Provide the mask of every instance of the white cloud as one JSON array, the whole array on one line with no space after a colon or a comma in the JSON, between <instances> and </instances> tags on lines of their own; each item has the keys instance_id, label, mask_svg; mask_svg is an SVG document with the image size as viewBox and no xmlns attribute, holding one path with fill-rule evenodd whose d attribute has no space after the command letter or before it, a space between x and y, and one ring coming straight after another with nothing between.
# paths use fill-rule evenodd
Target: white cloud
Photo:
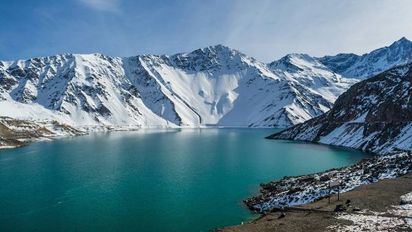
<instances>
[{"instance_id":1,"label":"white cloud","mask_svg":"<svg viewBox=\"0 0 412 232\"><path fill-rule=\"evenodd\" d=\"M115 12L120 12L120 0L77 0L88 7L92 8L92 9L100 11Z\"/></svg>"}]
</instances>

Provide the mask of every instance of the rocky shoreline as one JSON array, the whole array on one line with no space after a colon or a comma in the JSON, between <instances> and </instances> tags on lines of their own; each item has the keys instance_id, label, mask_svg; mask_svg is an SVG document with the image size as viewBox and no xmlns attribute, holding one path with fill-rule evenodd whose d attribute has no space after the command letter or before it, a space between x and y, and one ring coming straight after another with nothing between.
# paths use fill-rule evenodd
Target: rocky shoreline
<instances>
[{"instance_id":1,"label":"rocky shoreline","mask_svg":"<svg viewBox=\"0 0 412 232\"><path fill-rule=\"evenodd\" d=\"M12 148L19 147L25 145L30 142L38 140L47 139L51 139L59 137L68 136L74 136L87 134L84 132L76 129L70 126L63 124L56 122L58 121L46 122L38 122L23 120L14 119L9 117L0 117L0 149Z\"/></svg>"},{"instance_id":2,"label":"rocky shoreline","mask_svg":"<svg viewBox=\"0 0 412 232\"><path fill-rule=\"evenodd\" d=\"M261 215L258 219L236 226L231 226L215 230L222 232L257 231L261 232L268 231L370 231L412 231L412 152L401 152L396 154L375 156L363 160L352 166L328 170L323 172L299 176L285 177L279 180L261 184L260 195L245 200L244 202L250 210Z\"/></svg>"},{"instance_id":3,"label":"rocky shoreline","mask_svg":"<svg viewBox=\"0 0 412 232\"><path fill-rule=\"evenodd\" d=\"M362 185L374 183L382 179L395 178L412 171L412 154L404 152L398 154L382 156L377 156L363 160L356 164L348 167L328 170L324 172L294 177L284 177L283 179L264 184L261 184L260 195L245 200L244 202L250 210L259 213L265 213L275 209L279 209L292 206L306 204L321 199L338 192L346 192Z\"/></svg>"},{"instance_id":4,"label":"rocky shoreline","mask_svg":"<svg viewBox=\"0 0 412 232\"><path fill-rule=\"evenodd\" d=\"M320 199L312 203L280 209L275 209L262 215L258 218L252 221L236 226L230 226L215 230L221 232L291 232L289 231L304 232L308 231L315 232L333 231L337 232L368 231L384 232L391 231L412 231L412 172L396 178L381 180L375 183L360 186L348 192L341 193L339 200L336 194L331 195L331 199L327 198Z\"/></svg>"}]
</instances>

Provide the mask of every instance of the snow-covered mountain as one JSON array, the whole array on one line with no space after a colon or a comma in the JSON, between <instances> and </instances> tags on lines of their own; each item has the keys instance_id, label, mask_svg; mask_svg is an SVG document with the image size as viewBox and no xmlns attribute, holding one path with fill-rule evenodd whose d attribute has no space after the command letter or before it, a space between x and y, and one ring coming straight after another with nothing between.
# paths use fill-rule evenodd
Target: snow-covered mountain
<instances>
[{"instance_id":1,"label":"snow-covered mountain","mask_svg":"<svg viewBox=\"0 0 412 232\"><path fill-rule=\"evenodd\" d=\"M269 65L260 62L237 51L221 45L217 45L187 53L165 56L145 55L125 58L111 57L99 54L83 55L68 54L9 62L0 62L0 115L21 119L54 120L73 126L87 128L104 126L117 128L182 126L191 127L214 125L221 126L284 127L299 123L326 112L332 105L334 101L353 81L328 71L326 67L309 56L301 55L289 55L290 60L274 62ZM282 63L294 65L300 70L290 70L281 67Z\"/></svg>"},{"instance_id":2,"label":"snow-covered mountain","mask_svg":"<svg viewBox=\"0 0 412 232\"><path fill-rule=\"evenodd\" d=\"M275 139L287 139L308 141L326 144L349 147L371 152L383 154L397 152L404 150L412 150L412 62L389 70L354 85L337 99L333 108L328 112L318 117L275 134L269 137Z\"/></svg>"},{"instance_id":3,"label":"snow-covered mountain","mask_svg":"<svg viewBox=\"0 0 412 232\"><path fill-rule=\"evenodd\" d=\"M388 47L376 50L363 56L349 55L339 55L335 57L315 58L305 54L291 54L269 64L262 63L240 52L221 45L213 46L170 56L144 55L123 58L94 54L85 55L67 54L0 63L0 116L6 116L18 119L42 121L56 121L79 128L89 129L104 128L125 129L145 127L188 127L211 126L260 127L286 127L300 123L326 112L331 108L337 97L355 83L370 74L393 65L402 64L409 60L410 41L402 39ZM386 61L385 65L376 66L376 60L380 65ZM351 75L356 70L356 75Z\"/></svg>"},{"instance_id":4,"label":"snow-covered mountain","mask_svg":"<svg viewBox=\"0 0 412 232\"><path fill-rule=\"evenodd\" d=\"M355 54L348 54L342 53L335 56L326 56L317 59L331 70L342 75L343 76L351 78L357 78L362 80L380 73L395 66L412 62L412 42L404 37L389 46L377 49L369 53L360 56Z\"/></svg>"}]
</instances>

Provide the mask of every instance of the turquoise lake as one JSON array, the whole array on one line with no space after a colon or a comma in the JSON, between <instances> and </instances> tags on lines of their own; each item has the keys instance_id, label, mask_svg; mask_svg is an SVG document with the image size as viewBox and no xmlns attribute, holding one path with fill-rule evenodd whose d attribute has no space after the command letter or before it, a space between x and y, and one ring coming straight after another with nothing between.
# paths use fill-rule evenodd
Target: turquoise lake
<instances>
[{"instance_id":1,"label":"turquoise lake","mask_svg":"<svg viewBox=\"0 0 412 232\"><path fill-rule=\"evenodd\" d=\"M170 130L143 130L131 132L116 132L99 134L34 143L17 149L0 150L0 231L198 231L208 231L217 227L241 223L254 217L243 204L242 200L258 193L260 183L266 182L286 176L312 173L353 164L368 155L359 152L332 148L327 146L263 139L277 130L272 129L172 129Z\"/></svg>"}]
</instances>

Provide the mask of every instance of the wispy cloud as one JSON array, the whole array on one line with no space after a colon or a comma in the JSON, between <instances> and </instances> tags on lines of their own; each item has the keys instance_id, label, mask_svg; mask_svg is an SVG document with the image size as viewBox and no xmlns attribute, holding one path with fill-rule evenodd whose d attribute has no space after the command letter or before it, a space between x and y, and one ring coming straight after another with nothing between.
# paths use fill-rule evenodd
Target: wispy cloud
<instances>
[{"instance_id":1,"label":"wispy cloud","mask_svg":"<svg viewBox=\"0 0 412 232\"><path fill-rule=\"evenodd\" d=\"M138 54L171 54L216 44L222 43L265 62L270 62L289 53L307 53L314 56L331 55L342 52L350 52L361 54L389 44L403 36L412 39L411 21L412 0L321 0L313 1L291 0L261 0L257 1L243 0L76 0L59 1L51 0L34 1L30 0L8 1L0 0L0 20L2 28L0 35L0 59L10 60L65 52L86 53L99 52L117 56L130 56ZM67 40L67 34L71 34L71 39Z\"/></svg>"},{"instance_id":2,"label":"wispy cloud","mask_svg":"<svg viewBox=\"0 0 412 232\"><path fill-rule=\"evenodd\" d=\"M122 0L76 0L83 4L95 10L102 11L118 13L121 11L120 2Z\"/></svg>"}]
</instances>

